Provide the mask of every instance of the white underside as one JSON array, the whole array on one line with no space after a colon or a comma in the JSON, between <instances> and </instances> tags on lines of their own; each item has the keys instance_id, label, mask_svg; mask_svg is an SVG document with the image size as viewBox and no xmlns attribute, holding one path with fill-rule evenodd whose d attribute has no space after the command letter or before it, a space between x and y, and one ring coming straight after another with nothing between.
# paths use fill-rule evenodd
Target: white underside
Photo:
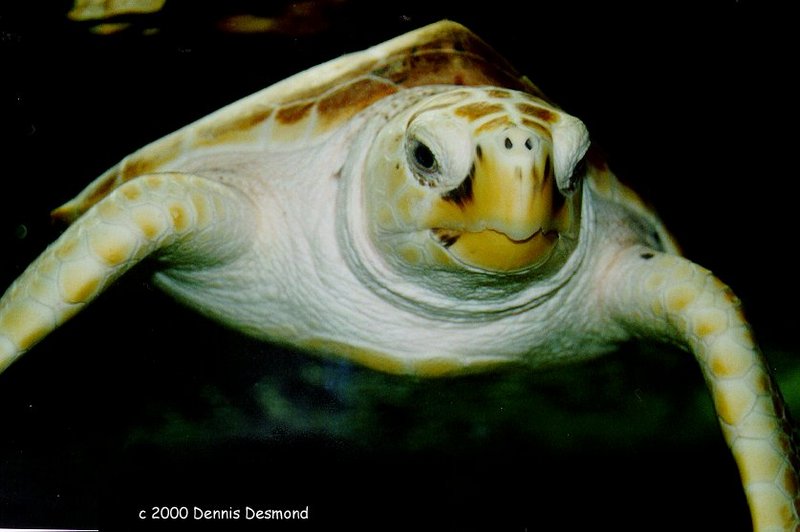
<instances>
[{"instance_id":1,"label":"white underside","mask_svg":"<svg viewBox=\"0 0 800 532\"><path fill-rule=\"evenodd\" d=\"M230 154L227 162L216 156L211 168L204 159L174 161L183 171L225 181L230 169L235 168L236 187L245 191L259 207L261 216L251 252L219 269L185 270L168 269L157 274L156 281L163 289L195 308L252 336L302 347L331 343L345 345L407 363L410 371L422 360L450 360L464 367L490 361L523 361L537 366L591 357L607 350L619 337L599 316L591 297L597 263L604 258L598 247L596 201L583 201L581 240L565 267L551 278L542 280L521 291L510 291L504 298L485 301L451 297L429 290L387 267L369 244L357 209L343 209L347 199L342 194L360 195L358 184L366 146L381 120L357 123L311 149L273 153L259 151ZM298 178L297 167L305 169Z\"/></svg>"}]
</instances>

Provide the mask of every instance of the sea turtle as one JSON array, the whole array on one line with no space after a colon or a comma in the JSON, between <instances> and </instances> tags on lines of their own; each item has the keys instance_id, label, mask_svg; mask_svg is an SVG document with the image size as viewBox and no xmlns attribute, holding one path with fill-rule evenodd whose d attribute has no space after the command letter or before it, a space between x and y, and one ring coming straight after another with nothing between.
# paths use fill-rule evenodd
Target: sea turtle
<instances>
[{"instance_id":1,"label":"sea turtle","mask_svg":"<svg viewBox=\"0 0 800 532\"><path fill-rule=\"evenodd\" d=\"M591 359L632 338L653 338L677 344L695 354L707 382L726 439L738 465L756 529L800 529L800 491L795 447L782 399L732 292L708 271L679 256L672 238L652 211L610 172L580 120L564 112L479 38L462 26L446 20L307 70L229 106L129 155L53 214L72 225L26 269L0 300L0 370L75 314L136 263L148 257L158 266L154 281L167 292L211 318L254 337L306 351L348 359L381 371L430 377L481 371L519 362L534 368Z\"/></svg>"}]
</instances>

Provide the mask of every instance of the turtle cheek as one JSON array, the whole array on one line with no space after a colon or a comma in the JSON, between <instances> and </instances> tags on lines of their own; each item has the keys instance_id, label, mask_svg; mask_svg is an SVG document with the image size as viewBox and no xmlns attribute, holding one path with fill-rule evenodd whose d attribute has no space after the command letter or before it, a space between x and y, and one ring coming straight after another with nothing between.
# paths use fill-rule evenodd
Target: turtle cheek
<instances>
[{"instance_id":1,"label":"turtle cheek","mask_svg":"<svg viewBox=\"0 0 800 532\"><path fill-rule=\"evenodd\" d=\"M381 176L380 181L372 191L367 192L368 231L373 244L393 267L402 270L435 267L452 269L457 266L453 258L431 234L430 229L422 224L436 195L433 191L420 185L415 179L407 167L402 164L390 164L385 167L388 172Z\"/></svg>"},{"instance_id":2,"label":"turtle cheek","mask_svg":"<svg viewBox=\"0 0 800 532\"><path fill-rule=\"evenodd\" d=\"M420 210L426 195L422 187L416 180L408 167L406 153L403 147L401 135L385 134L376 138L366 162L362 195L366 231L372 245L387 261L400 268L413 267L425 262L427 253L425 248L426 242L416 238L414 234L421 219Z\"/></svg>"},{"instance_id":3,"label":"turtle cheek","mask_svg":"<svg viewBox=\"0 0 800 532\"><path fill-rule=\"evenodd\" d=\"M385 255L397 270L404 271L430 272L431 268L448 270L461 269L451 255L431 237L430 232L403 233L386 235L385 242L388 251Z\"/></svg>"},{"instance_id":4,"label":"turtle cheek","mask_svg":"<svg viewBox=\"0 0 800 532\"><path fill-rule=\"evenodd\" d=\"M382 233L403 233L417 230L422 210L421 206L425 201L425 193L413 179L403 163L391 161L385 166L386 172L367 186L367 208L376 231Z\"/></svg>"}]
</instances>

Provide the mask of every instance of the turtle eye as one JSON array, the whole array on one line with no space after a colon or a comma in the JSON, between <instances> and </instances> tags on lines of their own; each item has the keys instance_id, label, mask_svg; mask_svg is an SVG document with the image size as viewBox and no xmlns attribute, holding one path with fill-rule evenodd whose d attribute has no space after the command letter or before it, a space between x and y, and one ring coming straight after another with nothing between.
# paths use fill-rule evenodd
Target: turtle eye
<instances>
[{"instance_id":1,"label":"turtle eye","mask_svg":"<svg viewBox=\"0 0 800 532\"><path fill-rule=\"evenodd\" d=\"M413 157L416 164L419 168L427 172L430 172L435 170L437 166L436 158L430 148L423 143L415 139L412 149Z\"/></svg>"}]
</instances>

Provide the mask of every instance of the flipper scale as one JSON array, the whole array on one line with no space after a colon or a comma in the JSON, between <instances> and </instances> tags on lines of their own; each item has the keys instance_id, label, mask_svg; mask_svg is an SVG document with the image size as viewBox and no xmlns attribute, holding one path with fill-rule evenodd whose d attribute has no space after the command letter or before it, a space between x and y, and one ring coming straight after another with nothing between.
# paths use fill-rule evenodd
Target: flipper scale
<instances>
[{"instance_id":1,"label":"flipper scale","mask_svg":"<svg viewBox=\"0 0 800 532\"><path fill-rule=\"evenodd\" d=\"M75 222L24 271L0 300L0 371L88 304L115 280L145 257L157 254L172 263L189 262L197 264L226 261L236 257L249 243L247 227L252 225L248 199L234 188L196 176L171 173L143 176L131 181L113 192Z\"/></svg>"}]
</instances>

